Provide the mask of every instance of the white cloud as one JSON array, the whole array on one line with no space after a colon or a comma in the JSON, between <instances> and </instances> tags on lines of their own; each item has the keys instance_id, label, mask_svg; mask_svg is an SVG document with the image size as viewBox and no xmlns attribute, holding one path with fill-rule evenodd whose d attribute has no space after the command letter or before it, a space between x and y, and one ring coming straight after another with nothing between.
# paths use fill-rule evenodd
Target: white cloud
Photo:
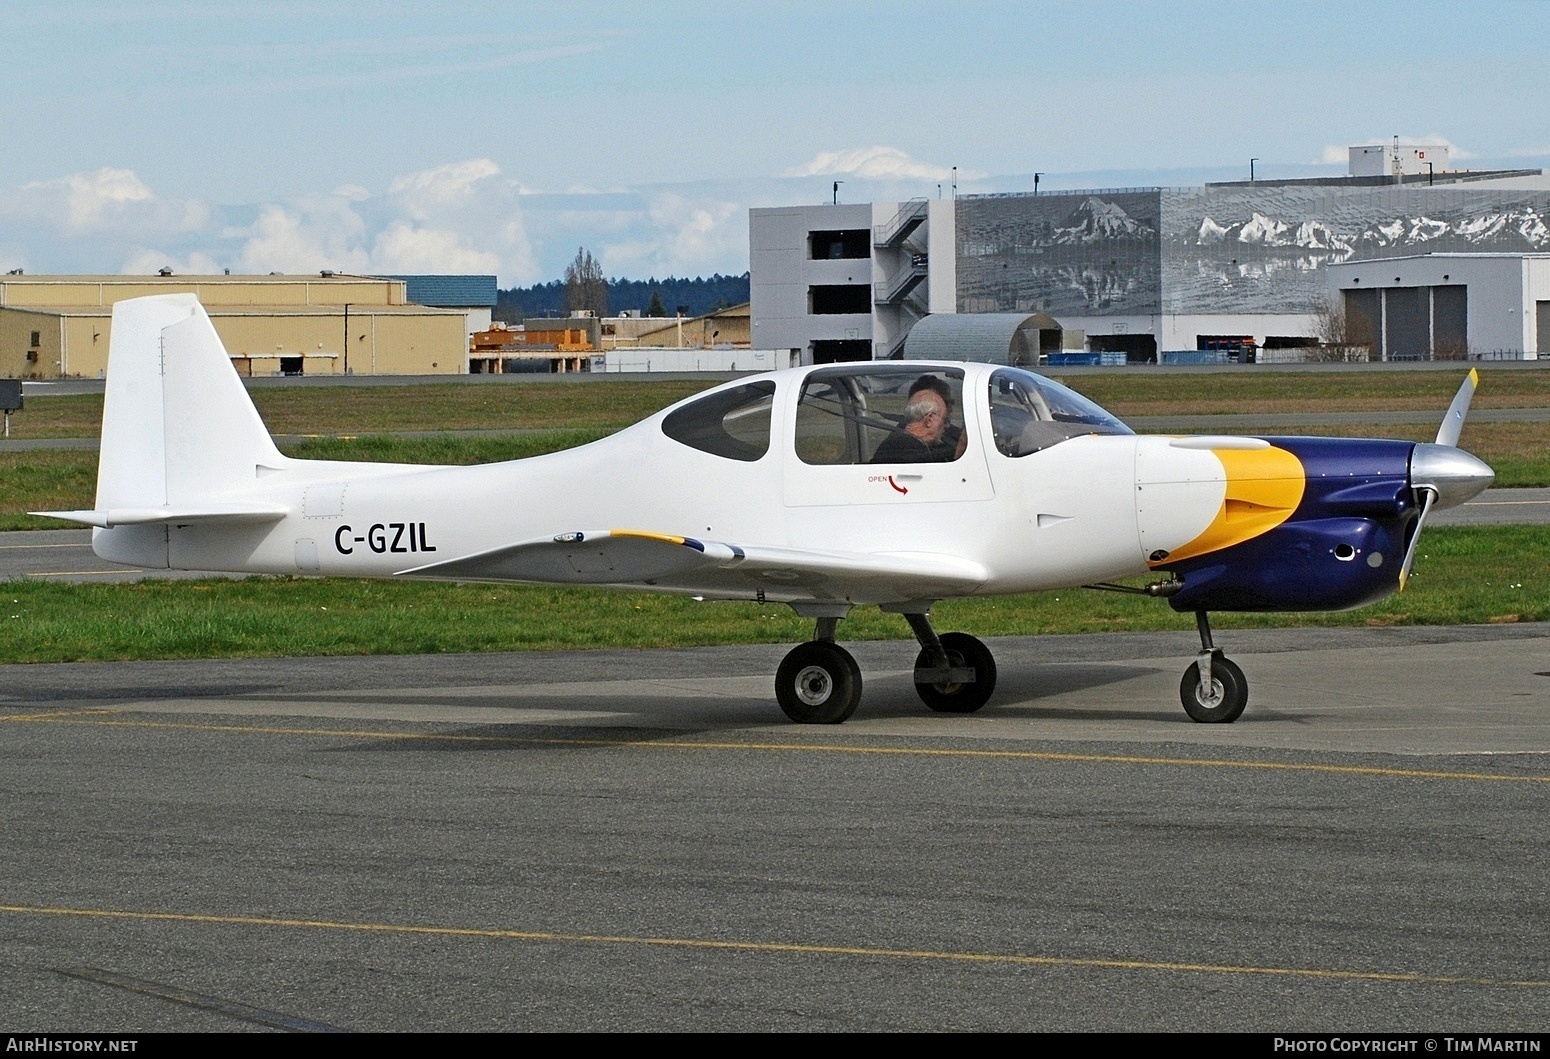
<instances>
[{"instance_id":1,"label":"white cloud","mask_svg":"<svg viewBox=\"0 0 1550 1059\"><path fill-rule=\"evenodd\" d=\"M502 262L498 254L473 248L458 233L444 229L418 227L398 220L377 235L371 253L371 271L390 274L444 273L499 273Z\"/></svg>"},{"instance_id":2,"label":"white cloud","mask_svg":"<svg viewBox=\"0 0 1550 1059\"><path fill-rule=\"evenodd\" d=\"M66 178L68 210L68 227L73 231L88 231L101 223L105 214L125 204L147 202L155 198L151 190L130 170L104 168L88 173L73 174Z\"/></svg>"},{"instance_id":3,"label":"white cloud","mask_svg":"<svg viewBox=\"0 0 1550 1059\"><path fill-rule=\"evenodd\" d=\"M416 220L422 220L434 213L466 204L485 190L495 187L501 174L499 166L491 160L480 158L455 163L398 177L389 184L388 194Z\"/></svg>"},{"instance_id":4,"label":"white cloud","mask_svg":"<svg viewBox=\"0 0 1550 1059\"><path fill-rule=\"evenodd\" d=\"M239 271L261 275L270 272L304 273L330 270L359 273L368 269L368 256L363 245L366 233L365 223L346 200L330 196L320 196L304 202L295 210L272 204L263 207L250 229L238 256Z\"/></svg>"},{"instance_id":5,"label":"white cloud","mask_svg":"<svg viewBox=\"0 0 1550 1059\"><path fill-rule=\"evenodd\" d=\"M650 199L645 232L633 225L632 238L604 244L598 256L606 274L613 276L690 276L722 272L737 274L747 269L747 213L740 203L711 199L692 199L676 193L661 193Z\"/></svg>"},{"instance_id":6,"label":"white cloud","mask_svg":"<svg viewBox=\"0 0 1550 1059\"><path fill-rule=\"evenodd\" d=\"M601 187L537 197L488 159L475 158L404 174L379 191L351 183L285 200L213 207L202 200L162 198L131 170L106 168L0 190L0 263L34 272L153 274L164 266L179 274L255 273L493 272L503 287L555 279L578 245L592 249L610 276L695 275L746 271L748 188L669 186L645 193Z\"/></svg>"},{"instance_id":7,"label":"white cloud","mask_svg":"<svg viewBox=\"0 0 1550 1059\"><path fill-rule=\"evenodd\" d=\"M209 222L209 207L196 200L162 200L131 169L103 168L80 172L49 180L30 182L0 197L0 217L13 224L38 225L66 238L100 234L137 233L142 239L159 232L185 232L199 229Z\"/></svg>"},{"instance_id":8,"label":"white cloud","mask_svg":"<svg viewBox=\"0 0 1550 1059\"><path fill-rule=\"evenodd\" d=\"M821 152L808 162L787 171L784 175L796 177L852 175L869 179L887 180L900 179L948 180L954 172L951 168L915 160L899 149L880 145L843 151ZM959 179L977 179L986 175L977 171L959 169Z\"/></svg>"}]
</instances>

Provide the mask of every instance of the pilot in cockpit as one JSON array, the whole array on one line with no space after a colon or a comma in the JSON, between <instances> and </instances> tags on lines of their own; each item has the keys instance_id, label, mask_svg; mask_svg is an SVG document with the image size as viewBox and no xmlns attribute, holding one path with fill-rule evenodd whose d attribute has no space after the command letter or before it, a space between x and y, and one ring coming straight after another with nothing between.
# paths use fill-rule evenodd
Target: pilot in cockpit
<instances>
[{"instance_id":1,"label":"pilot in cockpit","mask_svg":"<svg viewBox=\"0 0 1550 1059\"><path fill-rule=\"evenodd\" d=\"M961 456L965 449L967 440L961 428L950 422L952 406L952 390L939 376L928 374L919 377L910 387L900 427L883 440L872 457L872 463L950 462Z\"/></svg>"}]
</instances>

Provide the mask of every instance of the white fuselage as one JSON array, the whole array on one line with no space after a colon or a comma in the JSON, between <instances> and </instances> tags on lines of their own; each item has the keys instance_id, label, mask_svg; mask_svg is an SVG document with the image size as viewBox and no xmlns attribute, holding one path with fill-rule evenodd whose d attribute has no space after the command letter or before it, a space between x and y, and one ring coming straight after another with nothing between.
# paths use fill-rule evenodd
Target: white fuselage
<instances>
[{"instance_id":1,"label":"white fuselage","mask_svg":"<svg viewBox=\"0 0 1550 1059\"><path fill-rule=\"evenodd\" d=\"M599 442L550 455L500 464L463 467L429 467L286 460L224 499L275 505L289 513L271 522L122 527L97 530L97 549L105 558L186 569L356 577L392 577L428 564L575 531L638 529L762 547L858 555L952 556L980 565L985 575L977 593L1006 593L1068 586L1145 573L1148 553L1175 548L1199 536L1221 510L1228 475L1210 447L1177 447L1170 438L1105 435L1076 436L1024 457L1006 457L991 442L988 406L977 400L990 365L967 365L962 413L968 448L956 462L901 465L816 465L800 460L791 442L803 369L776 373L769 450L758 460L742 462L686 446L663 432L665 411ZM804 591L764 582L758 598L801 599ZM892 602L887 589L846 592L849 602ZM724 581L703 587L725 599ZM697 585L676 583L666 590L695 592Z\"/></svg>"}]
</instances>

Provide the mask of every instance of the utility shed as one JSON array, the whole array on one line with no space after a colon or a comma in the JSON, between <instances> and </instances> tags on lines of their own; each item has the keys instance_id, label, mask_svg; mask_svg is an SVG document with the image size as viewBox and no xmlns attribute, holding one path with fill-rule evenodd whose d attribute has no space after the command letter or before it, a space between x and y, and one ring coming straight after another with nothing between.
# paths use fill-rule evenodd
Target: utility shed
<instances>
[{"instance_id":1,"label":"utility shed","mask_svg":"<svg viewBox=\"0 0 1550 1059\"><path fill-rule=\"evenodd\" d=\"M1062 351L1063 330L1058 321L1044 313L952 313L930 315L916 323L906 338L903 353L909 360L951 360L1034 366L1049 355Z\"/></svg>"}]
</instances>

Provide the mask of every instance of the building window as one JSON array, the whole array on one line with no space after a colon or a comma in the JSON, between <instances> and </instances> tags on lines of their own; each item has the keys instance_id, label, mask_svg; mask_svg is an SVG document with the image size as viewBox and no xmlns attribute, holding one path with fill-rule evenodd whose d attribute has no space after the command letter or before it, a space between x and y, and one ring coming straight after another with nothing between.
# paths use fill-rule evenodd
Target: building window
<instances>
[{"instance_id":1,"label":"building window","mask_svg":"<svg viewBox=\"0 0 1550 1059\"><path fill-rule=\"evenodd\" d=\"M871 257L871 231L867 229L813 231L809 235L810 258L814 260L862 259Z\"/></svg>"},{"instance_id":2,"label":"building window","mask_svg":"<svg viewBox=\"0 0 1550 1059\"><path fill-rule=\"evenodd\" d=\"M850 339L848 340L814 340L811 345L812 351L812 363L819 364L842 362L865 361L873 359L871 341L863 339Z\"/></svg>"},{"instance_id":3,"label":"building window","mask_svg":"<svg viewBox=\"0 0 1550 1059\"><path fill-rule=\"evenodd\" d=\"M40 331L32 331L30 334L30 344L32 347L36 347L40 346L40 339L41 335Z\"/></svg>"},{"instance_id":4,"label":"building window","mask_svg":"<svg viewBox=\"0 0 1550 1059\"><path fill-rule=\"evenodd\" d=\"M870 314L872 304L870 284L846 284L842 285L814 285L809 288L810 314L817 315Z\"/></svg>"}]
</instances>

